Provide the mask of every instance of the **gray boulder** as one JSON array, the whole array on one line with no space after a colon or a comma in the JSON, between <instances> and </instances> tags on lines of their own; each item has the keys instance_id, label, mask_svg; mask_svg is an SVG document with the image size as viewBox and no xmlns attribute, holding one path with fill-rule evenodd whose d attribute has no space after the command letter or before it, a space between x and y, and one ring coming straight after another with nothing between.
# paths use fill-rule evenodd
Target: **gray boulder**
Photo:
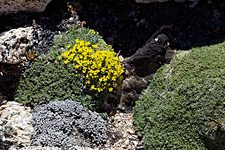
<instances>
[{"instance_id":1,"label":"gray boulder","mask_svg":"<svg viewBox=\"0 0 225 150\"><path fill-rule=\"evenodd\" d=\"M49 103L36 106L33 111L33 120L34 118L33 124L35 131L32 137L32 144L42 146L59 147L63 149L76 149L77 146L83 146L88 147L93 146L92 142L97 145L102 144L106 142L108 138L107 134L106 121L102 119L102 118L98 113L90 111L84 107L78 102L68 100L64 101L52 101Z\"/></svg>"},{"instance_id":2,"label":"gray boulder","mask_svg":"<svg viewBox=\"0 0 225 150\"><path fill-rule=\"evenodd\" d=\"M52 0L1 0L0 3L0 15L3 14L14 13L20 11L36 12L40 12L44 11L46 7Z\"/></svg>"}]
</instances>

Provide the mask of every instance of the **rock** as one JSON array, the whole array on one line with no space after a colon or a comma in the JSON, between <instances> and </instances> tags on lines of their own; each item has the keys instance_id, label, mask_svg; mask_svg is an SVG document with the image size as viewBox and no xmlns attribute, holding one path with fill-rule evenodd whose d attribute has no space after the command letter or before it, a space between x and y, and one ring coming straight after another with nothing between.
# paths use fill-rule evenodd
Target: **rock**
<instances>
[{"instance_id":1,"label":"rock","mask_svg":"<svg viewBox=\"0 0 225 150\"><path fill-rule=\"evenodd\" d=\"M12 147L8 150L62 150L56 147L48 147L34 146L30 146L21 148Z\"/></svg>"},{"instance_id":2,"label":"rock","mask_svg":"<svg viewBox=\"0 0 225 150\"><path fill-rule=\"evenodd\" d=\"M200 127L198 131L201 139L202 139L205 145L208 149L216 149L221 150L225 149L225 121L223 120L213 120L206 123L208 124L207 128L202 128Z\"/></svg>"},{"instance_id":3,"label":"rock","mask_svg":"<svg viewBox=\"0 0 225 150\"><path fill-rule=\"evenodd\" d=\"M6 100L5 95L4 97L0 91L0 107L2 103Z\"/></svg>"},{"instance_id":4,"label":"rock","mask_svg":"<svg viewBox=\"0 0 225 150\"><path fill-rule=\"evenodd\" d=\"M13 13L21 11L32 12L40 12L44 11L46 7L52 0L1 0L0 5L0 15L5 14Z\"/></svg>"},{"instance_id":5,"label":"rock","mask_svg":"<svg viewBox=\"0 0 225 150\"><path fill-rule=\"evenodd\" d=\"M0 109L0 149L7 149L18 147L25 147L30 145L31 143L30 139L32 134L34 130L32 126L32 118L31 109L27 107L21 106L19 103L15 102L7 102L6 104L1 106Z\"/></svg>"},{"instance_id":6,"label":"rock","mask_svg":"<svg viewBox=\"0 0 225 150\"><path fill-rule=\"evenodd\" d=\"M140 77L136 75L132 75L134 76L127 77L123 82L121 86L122 88L121 93L120 102L118 106L119 109L124 110L126 109L126 106L134 106L136 100L138 100L141 93L142 93L143 89L146 89L152 77L151 75L149 76L144 77Z\"/></svg>"},{"instance_id":7,"label":"rock","mask_svg":"<svg viewBox=\"0 0 225 150\"><path fill-rule=\"evenodd\" d=\"M0 34L0 63L13 64L18 64L25 61L34 59L36 57L40 54L41 54L47 51L51 45L54 35L51 31L46 31L40 28L30 27L25 27L27 28L22 28L14 29L4 32Z\"/></svg>"},{"instance_id":8,"label":"rock","mask_svg":"<svg viewBox=\"0 0 225 150\"><path fill-rule=\"evenodd\" d=\"M166 26L161 28L146 42L146 43L143 47L138 49L136 53L129 57L125 59L126 60L121 59L125 69L125 78L121 86L120 97L120 103L118 107L120 109L125 110L127 106L134 106L135 101L139 99L139 95L141 94L144 89L146 89L152 78L152 75L165 63L169 63L173 56L175 52L173 48L174 42L172 34L170 32L170 28L172 27Z\"/></svg>"},{"instance_id":9,"label":"rock","mask_svg":"<svg viewBox=\"0 0 225 150\"><path fill-rule=\"evenodd\" d=\"M165 2L170 1L172 0L134 0L138 3L147 3L160 2ZM191 3L190 7L194 7L197 3L198 5L199 0L174 0L172 1L179 2L186 2L184 1L192 2L192 5Z\"/></svg>"},{"instance_id":10,"label":"rock","mask_svg":"<svg viewBox=\"0 0 225 150\"><path fill-rule=\"evenodd\" d=\"M84 107L78 102L69 100L64 101L53 101L47 104L39 105L34 108L33 115L34 120L33 124L35 131L32 137L32 143L35 145L42 146L59 147L63 149L76 149L76 146L83 146L87 147L94 146L90 143L92 142L96 144L102 144L106 142L108 138L107 134L106 121L102 119L100 115L95 112L88 110Z\"/></svg>"},{"instance_id":11,"label":"rock","mask_svg":"<svg viewBox=\"0 0 225 150\"><path fill-rule=\"evenodd\" d=\"M159 34L154 38L149 40L143 47L138 49L137 52L130 57L125 60L126 66L127 68L131 70L133 69L135 73L136 74L141 77L146 77L144 76L150 75L156 72L159 67L165 63L166 52L169 48L170 49L171 44L171 40L170 37L165 34Z\"/></svg>"}]
</instances>

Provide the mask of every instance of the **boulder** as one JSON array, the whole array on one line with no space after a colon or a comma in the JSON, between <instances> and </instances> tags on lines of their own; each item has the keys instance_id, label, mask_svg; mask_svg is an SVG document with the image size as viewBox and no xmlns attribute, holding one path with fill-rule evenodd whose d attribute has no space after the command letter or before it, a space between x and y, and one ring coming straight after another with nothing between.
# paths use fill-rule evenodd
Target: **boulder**
<instances>
[{"instance_id":1,"label":"boulder","mask_svg":"<svg viewBox=\"0 0 225 150\"><path fill-rule=\"evenodd\" d=\"M164 33L163 29L159 29L162 30L162 33L157 33L150 38L143 47L139 48L133 55L125 59L124 64L125 62L125 67L128 72L131 72L128 74L135 74L141 77L145 77L149 75L153 74L165 63L169 63L169 62L172 58L174 51L173 53L173 48L174 44L173 37L168 31Z\"/></svg>"},{"instance_id":2,"label":"boulder","mask_svg":"<svg viewBox=\"0 0 225 150\"><path fill-rule=\"evenodd\" d=\"M62 106L57 108L63 112L61 123L57 119L53 120L52 123L55 121L56 125L48 128L45 128L47 124L51 121L44 117L48 116L49 118L50 111L46 114L40 114L45 111L40 111L36 112L38 108L34 112L34 120L32 114L30 107L25 107L20 104L16 102L10 101L12 102L8 102L0 107L0 150L59 150L62 149L56 146L52 146L32 145L32 135L37 132L42 130L34 130L38 127L41 129L46 129L45 133L48 131L52 131L51 128L55 131L61 127L64 129L71 130L72 128L67 128L65 121L65 116L63 119L63 115L68 115L70 113L76 113L69 110L67 111L66 109L71 107L66 107L62 101ZM76 125L79 126L81 130L84 129L86 133L95 138L95 141L99 140L100 141L97 137L95 133L100 133L97 135L105 134L105 129L102 123L106 121L101 120L101 117L94 112L91 116L88 110L85 114L86 109L85 109L80 105L76 108L78 109L77 113L80 112L80 117L77 121ZM44 123L44 127L37 126L33 127L32 124L36 124L32 121L38 121L37 120L37 115L43 115L38 117L40 118L38 119L45 118L46 123L43 122L36 123L40 125ZM74 149L80 149L91 150L91 148L76 145L72 145ZM67 138L60 142L68 144L72 144L70 143L75 140L73 138L69 139ZM39 138L44 139L49 141L44 142L48 143L55 140L53 139L47 139L45 135L44 137L36 137L35 139ZM48 108L53 111L57 109L53 102L51 106L51 103ZM74 120L72 122L68 122L73 128ZM52 135L56 135L56 133L52 132L47 132ZM79 141L83 139L75 139L77 140L75 144L79 142ZM62 125L57 128L53 129L55 126L56 128L58 124ZM66 110L62 111L63 106ZM70 119L75 119L75 116L74 116ZM101 139L105 140L103 135ZM69 131L65 133L69 135ZM62 134L58 139L63 136ZM72 104L71 108L74 106ZM41 140L39 139L39 143ZM71 103L66 103L69 104ZM45 134L40 134L43 135Z\"/></svg>"},{"instance_id":3,"label":"boulder","mask_svg":"<svg viewBox=\"0 0 225 150\"><path fill-rule=\"evenodd\" d=\"M5 14L13 13L21 11L34 12L40 12L44 11L46 7L52 0L1 0L0 3L0 15Z\"/></svg>"},{"instance_id":4,"label":"boulder","mask_svg":"<svg viewBox=\"0 0 225 150\"><path fill-rule=\"evenodd\" d=\"M162 65L166 63L170 63L175 51L174 50L174 41L173 36L170 32L170 27L165 26L161 28L155 33L152 36L146 43L143 47L139 48L133 55L123 60L122 61L124 65L125 71L125 78L122 83L120 93L120 102L118 107L123 110L126 109L126 106L133 106L136 100L138 100L140 95L141 94L143 90L147 88L153 75Z\"/></svg>"},{"instance_id":5,"label":"boulder","mask_svg":"<svg viewBox=\"0 0 225 150\"><path fill-rule=\"evenodd\" d=\"M13 64L18 64L28 60L31 60L38 56L38 55L47 51L51 45L53 38L54 37L52 32L50 31L46 31L40 28L30 27L26 27L24 28L12 29L8 31L4 32L0 34L0 63Z\"/></svg>"},{"instance_id":6,"label":"boulder","mask_svg":"<svg viewBox=\"0 0 225 150\"><path fill-rule=\"evenodd\" d=\"M30 145L31 144L31 140L30 140L32 133L35 130L32 126L32 117L31 110L29 107L25 107L16 102L7 102L7 103L1 106L0 109L0 149L9 149L18 147L25 147Z\"/></svg>"}]
</instances>

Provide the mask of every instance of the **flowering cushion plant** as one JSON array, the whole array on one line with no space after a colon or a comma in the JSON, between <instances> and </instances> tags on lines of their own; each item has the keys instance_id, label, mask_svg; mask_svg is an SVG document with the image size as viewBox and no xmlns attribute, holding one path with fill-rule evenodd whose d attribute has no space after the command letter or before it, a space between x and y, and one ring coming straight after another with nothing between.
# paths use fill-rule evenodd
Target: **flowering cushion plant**
<instances>
[{"instance_id":1,"label":"flowering cushion plant","mask_svg":"<svg viewBox=\"0 0 225 150\"><path fill-rule=\"evenodd\" d=\"M72 64L75 70L75 74L78 75L82 75L83 81L85 85L85 87L92 91L103 92L107 91L108 92L112 92L118 85L122 80L123 79L122 75L124 71L119 59L116 55L111 46L106 46L102 47L101 42L101 41L94 43L84 40L76 39L74 44L72 47L70 44L67 46L67 50L60 55L59 58L61 60L67 65L68 64ZM90 34L97 35L98 33L93 30L91 30L87 33Z\"/></svg>"}]
</instances>

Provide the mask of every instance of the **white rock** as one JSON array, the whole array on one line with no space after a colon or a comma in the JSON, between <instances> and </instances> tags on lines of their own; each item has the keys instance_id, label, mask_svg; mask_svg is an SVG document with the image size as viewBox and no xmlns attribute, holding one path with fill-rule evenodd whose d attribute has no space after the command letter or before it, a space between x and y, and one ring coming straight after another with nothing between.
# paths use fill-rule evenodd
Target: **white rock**
<instances>
[{"instance_id":1,"label":"white rock","mask_svg":"<svg viewBox=\"0 0 225 150\"><path fill-rule=\"evenodd\" d=\"M5 145L8 141L12 142L13 145L8 145L13 147L10 149L13 149L15 145L19 145L28 146L31 144L31 137L32 133L34 130L31 123L32 122L32 118L31 109L27 107L25 107L16 102L7 102L6 104L1 106L0 109L0 146L3 145Z\"/></svg>"},{"instance_id":2,"label":"white rock","mask_svg":"<svg viewBox=\"0 0 225 150\"><path fill-rule=\"evenodd\" d=\"M12 29L8 31L4 32L0 34L0 63L13 64L18 64L24 62L28 60L28 52L34 52L38 54L47 49L50 45L53 37L51 32L46 30L46 31L40 28L29 27L25 27L25 28ZM40 44L41 40L45 40L45 44Z\"/></svg>"}]
</instances>

